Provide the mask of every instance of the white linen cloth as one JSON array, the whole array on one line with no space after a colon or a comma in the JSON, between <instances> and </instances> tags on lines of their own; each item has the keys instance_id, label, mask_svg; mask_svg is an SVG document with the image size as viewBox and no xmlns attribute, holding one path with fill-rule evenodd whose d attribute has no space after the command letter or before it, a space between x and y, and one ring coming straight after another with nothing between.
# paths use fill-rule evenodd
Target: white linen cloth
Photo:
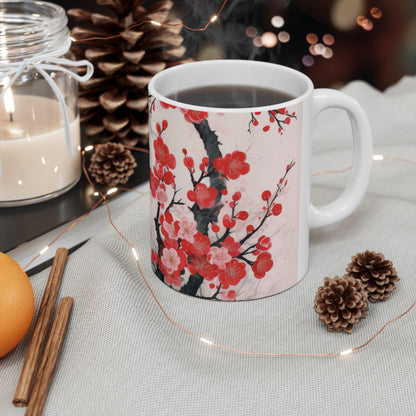
<instances>
[{"instance_id":1,"label":"white linen cloth","mask_svg":"<svg viewBox=\"0 0 416 416\"><path fill-rule=\"evenodd\" d=\"M139 275L131 250L109 224L103 230L69 257L59 296L73 296L75 301L70 323L57 364L43 414L56 416L99 415L349 415L415 415L416 408L416 309L390 326L366 347L345 357L320 358L298 357L291 358L243 356L206 345L180 331L165 319ZM260 300L230 303L203 300L178 293L162 283L153 275L150 263L149 244L148 195L138 197L113 221L137 249L144 272L161 303L172 318L185 328L217 343L249 351L289 353L315 353L338 352L363 344L387 322L404 312L416 298L415 252L416 246L416 167L405 162L385 160L374 162L368 192L356 212L341 223L310 232L310 266L306 277L296 286L281 294ZM313 309L314 296L325 276L342 275L352 256L367 249L384 253L394 264L401 279L388 301L371 304L367 318L355 326L352 334L328 333ZM407 77L383 93L360 81L351 83L343 90L362 104L369 117L374 136L375 154L416 160L416 77ZM351 154L351 135L346 115L331 109L316 120L313 144L313 172L349 167ZM11 404L28 343L27 335L15 350L0 360L0 416L23 415L26 411ZM314 178L312 193L314 202L327 202L339 194L348 176L348 172L342 174L326 174ZM45 270L31 278L35 294L37 312L49 271Z\"/></svg>"}]
</instances>

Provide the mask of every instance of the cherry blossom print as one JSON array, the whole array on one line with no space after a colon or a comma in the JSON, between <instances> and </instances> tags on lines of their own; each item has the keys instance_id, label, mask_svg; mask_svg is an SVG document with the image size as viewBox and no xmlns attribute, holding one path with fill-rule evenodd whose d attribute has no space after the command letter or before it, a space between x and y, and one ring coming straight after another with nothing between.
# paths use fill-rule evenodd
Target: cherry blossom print
<instances>
[{"instance_id":1,"label":"cherry blossom print","mask_svg":"<svg viewBox=\"0 0 416 416\"><path fill-rule=\"evenodd\" d=\"M234 290L230 290L228 291L223 291L221 294L221 299L223 300L232 301L236 299L236 291Z\"/></svg>"},{"instance_id":2,"label":"cherry blossom print","mask_svg":"<svg viewBox=\"0 0 416 416\"><path fill-rule=\"evenodd\" d=\"M227 154L224 158L220 157L216 158L213 163L213 168L222 173L226 178L234 180L238 178L240 175L244 175L248 173L250 169L250 165L246 161L246 153L239 151L234 151L233 153Z\"/></svg>"},{"instance_id":3,"label":"cherry blossom print","mask_svg":"<svg viewBox=\"0 0 416 416\"><path fill-rule=\"evenodd\" d=\"M186 259L182 252L174 249L175 248L164 248L162 252L161 261L167 272L169 274L176 272L180 269L180 265L183 269L185 262L186 264Z\"/></svg>"},{"instance_id":4,"label":"cherry blossom print","mask_svg":"<svg viewBox=\"0 0 416 416\"><path fill-rule=\"evenodd\" d=\"M164 221L162 225L162 232L165 236L166 237L171 239L174 240L179 236L179 225L177 221L176 222L172 222Z\"/></svg>"},{"instance_id":5,"label":"cherry blossom print","mask_svg":"<svg viewBox=\"0 0 416 416\"><path fill-rule=\"evenodd\" d=\"M182 242L182 246L187 253L197 256L207 255L211 247L211 243L210 238L206 235L202 234L201 232L197 232L194 236L194 241L195 242L191 243L186 240Z\"/></svg>"},{"instance_id":6,"label":"cherry blossom print","mask_svg":"<svg viewBox=\"0 0 416 416\"><path fill-rule=\"evenodd\" d=\"M254 273L254 276L258 279L263 279L266 274L273 266L272 255L268 252L261 252L257 257L256 261L251 266Z\"/></svg>"},{"instance_id":7,"label":"cherry blossom print","mask_svg":"<svg viewBox=\"0 0 416 416\"><path fill-rule=\"evenodd\" d=\"M289 111L285 108L280 108L276 110L270 110L266 112L267 116L267 123L261 127L264 132L276 131L270 128L275 125L277 129L279 134L282 135L286 127L290 124L292 119L297 119L296 112L289 113ZM258 117L262 112L251 112L251 118L249 121L248 132L252 133L252 127L256 127L260 126L259 118Z\"/></svg>"},{"instance_id":8,"label":"cherry blossom print","mask_svg":"<svg viewBox=\"0 0 416 416\"><path fill-rule=\"evenodd\" d=\"M239 255L240 254L241 244L237 241L235 241L233 237L229 235L219 244L223 247L226 248L231 257L235 257Z\"/></svg>"},{"instance_id":9,"label":"cherry blossom print","mask_svg":"<svg viewBox=\"0 0 416 416\"><path fill-rule=\"evenodd\" d=\"M234 300L246 293L246 286L271 275L271 268L279 265L279 258L272 258L272 253L275 248L274 242L268 233L268 223L284 224L287 192L281 193L288 186L288 180L296 160L288 160L283 166L282 172L267 181L267 187L262 188L260 179L258 193L253 195L244 194L256 170L250 166L249 160L257 160L252 147L245 152L237 148L227 147L227 137L216 127L216 114L208 118L208 112L183 109L160 102L162 117L156 119L159 112L150 113L153 157L149 173L149 184L152 197L152 223L154 240L152 244L151 263L156 275L167 284L186 294L226 301ZM268 131L261 136L271 138L269 131L294 125L296 114L284 108L266 113L253 113L249 128ZM183 124L189 137L196 138L192 146L185 140L179 147L172 142L175 135L169 130L179 122ZM168 118L171 113L177 114L177 118ZM181 163L177 163L178 157L183 158Z\"/></svg>"},{"instance_id":10,"label":"cherry blossom print","mask_svg":"<svg viewBox=\"0 0 416 416\"><path fill-rule=\"evenodd\" d=\"M195 221L191 220L186 217L182 217L179 223L179 229L177 234L178 238L180 238L187 241L192 244L193 244L195 240L194 237L197 231L196 229L197 225Z\"/></svg>"},{"instance_id":11,"label":"cherry blossom print","mask_svg":"<svg viewBox=\"0 0 416 416\"><path fill-rule=\"evenodd\" d=\"M213 206L218 193L217 189L211 187L207 187L204 183L200 183L195 186L195 190L189 190L187 194L189 201L196 202L201 209L205 208L209 208Z\"/></svg>"},{"instance_id":12,"label":"cherry blossom print","mask_svg":"<svg viewBox=\"0 0 416 416\"><path fill-rule=\"evenodd\" d=\"M213 246L210 250L207 257L209 262L212 264L217 265L220 270L224 270L226 266L226 263L230 262L232 258L229 253L226 247L219 247Z\"/></svg>"},{"instance_id":13,"label":"cherry blossom print","mask_svg":"<svg viewBox=\"0 0 416 416\"><path fill-rule=\"evenodd\" d=\"M236 259L232 259L229 263L226 264L224 269L220 270L218 279L224 289L227 289L230 285L233 286L237 285L246 275L246 267L245 263L241 262Z\"/></svg>"},{"instance_id":14,"label":"cherry blossom print","mask_svg":"<svg viewBox=\"0 0 416 416\"><path fill-rule=\"evenodd\" d=\"M156 196L156 192L159 184L159 180L153 173L151 169L150 168L149 181L149 185L152 196L154 199Z\"/></svg>"},{"instance_id":15,"label":"cherry blossom print","mask_svg":"<svg viewBox=\"0 0 416 416\"><path fill-rule=\"evenodd\" d=\"M256 246L257 249L263 251L270 249L270 248L272 245L270 238L271 237L267 237L264 235L259 238L257 243Z\"/></svg>"},{"instance_id":16,"label":"cherry blossom print","mask_svg":"<svg viewBox=\"0 0 416 416\"><path fill-rule=\"evenodd\" d=\"M172 108L170 109L174 109L177 107L173 105L171 105L162 101L160 101L160 104L162 108L167 109Z\"/></svg>"},{"instance_id":17,"label":"cherry blossom print","mask_svg":"<svg viewBox=\"0 0 416 416\"><path fill-rule=\"evenodd\" d=\"M162 138L162 137L159 136L154 142L154 149L156 161L162 166L163 166L167 167L171 169L175 169L176 165L176 160L173 154L170 153L168 147L164 142Z\"/></svg>"},{"instance_id":18,"label":"cherry blossom print","mask_svg":"<svg viewBox=\"0 0 416 416\"><path fill-rule=\"evenodd\" d=\"M187 264L188 269L192 275L200 274L205 280L211 281L218 276L219 270L217 266L209 262L206 255L199 256L191 255L188 258L188 266Z\"/></svg>"},{"instance_id":19,"label":"cherry blossom print","mask_svg":"<svg viewBox=\"0 0 416 416\"><path fill-rule=\"evenodd\" d=\"M167 273L165 273L165 281L168 285L172 285L172 284L177 287L180 287L182 282L180 276L181 275L175 275Z\"/></svg>"},{"instance_id":20,"label":"cherry blossom print","mask_svg":"<svg viewBox=\"0 0 416 416\"><path fill-rule=\"evenodd\" d=\"M202 120L207 119L208 117L208 112L198 111L194 110L190 110L181 108L180 111L184 114L185 120L191 123L193 123L200 124Z\"/></svg>"},{"instance_id":21,"label":"cherry blossom print","mask_svg":"<svg viewBox=\"0 0 416 416\"><path fill-rule=\"evenodd\" d=\"M167 196L166 190L160 187L156 191L156 198L157 200L162 206L167 203L168 199L168 194Z\"/></svg>"}]
</instances>

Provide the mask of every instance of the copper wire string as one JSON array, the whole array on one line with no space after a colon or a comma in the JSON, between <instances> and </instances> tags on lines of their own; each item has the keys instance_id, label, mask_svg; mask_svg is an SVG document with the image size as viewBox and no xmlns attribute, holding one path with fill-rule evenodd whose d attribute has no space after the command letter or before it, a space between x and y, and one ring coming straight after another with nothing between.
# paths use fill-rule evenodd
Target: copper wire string
<instances>
[{"instance_id":1,"label":"copper wire string","mask_svg":"<svg viewBox=\"0 0 416 416\"><path fill-rule=\"evenodd\" d=\"M345 351L324 353L284 353L262 352L252 352L213 342L190 331L185 328L172 319L163 306L146 278L141 266L140 261L133 245L116 226L112 220L111 213L106 194L96 191L96 188L87 171L86 166L85 149L82 153L82 168L87 180L91 186L101 197L88 212L74 221L71 225L52 240L48 247L55 243L61 237L77 225L80 220L86 217L103 202L106 207L109 222L118 235L123 239L133 252L140 275L153 299L165 318L174 326L184 333L193 337L211 346L246 356L286 357L328 357L343 356L366 347L391 324L402 318L410 312L416 306L416 300L404 313L389 321L369 339L361 345L352 348ZM416 163L410 160L402 158L396 158L383 156L384 159L406 162L416 166ZM128 188L116 188L119 190L134 192L143 194L142 192ZM38 253L25 268L26 268L37 258L42 254ZM338 171L325 171L318 174L321 174ZM134 148L134 150L142 151L147 149Z\"/></svg>"},{"instance_id":2,"label":"copper wire string","mask_svg":"<svg viewBox=\"0 0 416 416\"><path fill-rule=\"evenodd\" d=\"M216 14L206 23L206 25L201 28L193 28L186 25L182 23L173 23L165 22L167 23L158 22L151 20L145 20L128 26L125 30L129 30L134 29L146 24L153 24L162 27L166 26L167 27L174 27L179 26L187 30L195 32L201 32L207 30L210 25L219 17L229 0L224 0L220 8ZM109 40L116 39L122 37L122 34L116 34L118 35L105 36L101 37L99 36L86 38L74 39L75 42L86 42L96 40Z\"/></svg>"}]
</instances>

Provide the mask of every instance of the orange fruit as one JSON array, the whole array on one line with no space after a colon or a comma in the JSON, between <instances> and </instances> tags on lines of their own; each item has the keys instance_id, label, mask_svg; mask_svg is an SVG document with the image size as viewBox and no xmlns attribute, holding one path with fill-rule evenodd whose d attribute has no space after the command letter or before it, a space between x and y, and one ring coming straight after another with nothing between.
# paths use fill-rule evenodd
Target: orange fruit
<instances>
[{"instance_id":1,"label":"orange fruit","mask_svg":"<svg viewBox=\"0 0 416 416\"><path fill-rule=\"evenodd\" d=\"M24 336L30 327L34 312L34 296L32 287L29 279L27 275L17 262L7 255L0 252L0 357L2 357L14 349Z\"/></svg>"}]
</instances>

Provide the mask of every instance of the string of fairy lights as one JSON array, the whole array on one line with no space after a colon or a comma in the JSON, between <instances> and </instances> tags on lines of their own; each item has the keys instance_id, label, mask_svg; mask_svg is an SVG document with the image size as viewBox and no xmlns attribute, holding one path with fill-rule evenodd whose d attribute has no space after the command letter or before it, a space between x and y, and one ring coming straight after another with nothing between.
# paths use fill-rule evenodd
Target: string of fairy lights
<instances>
[{"instance_id":1,"label":"string of fairy lights","mask_svg":"<svg viewBox=\"0 0 416 416\"><path fill-rule=\"evenodd\" d=\"M154 301L166 319L179 330L203 343L203 344L243 355L254 356L277 357L342 357L350 354L365 347L369 344L390 325L402 318L412 310L416 306L416 301L405 311L395 318L389 321L364 343L358 346L337 352L315 353L281 353L248 351L217 343L188 330L175 321L167 312L156 295L146 277L142 269L138 251L134 246L117 227L112 220L111 213L108 201L108 197L120 191L141 192L130 188L112 188L104 192L98 191L90 177L86 168L86 153L93 150L94 146L91 145L84 148L82 152L82 169L89 183L94 191L93 195L101 197L91 208L87 213L77 219L69 226L59 234L30 261L24 268L26 270L37 258L41 256L65 234L74 228L79 222L87 217L99 206L104 204L107 210L108 220L115 231L125 242L132 252L132 256L137 266L140 275ZM224 0L218 12L210 18L207 24L201 28L192 28L180 23L162 23L151 20L140 22L129 27L131 28L150 23L157 26L172 25L179 25L188 30L193 31L205 31L212 23L216 21L229 0ZM403 162L416 166L416 163L408 159L381 155L373 155L373 160L377 161L388 160ZM317 172L314 176L332 173L339 173L348 171L350 167L342 170ZM311 38L308 42L312 45L316 45L319 39ZM81 39L79 41L105 39L109 39L108 37L98 38ZM334 40L327 36L326 43L327 47ZM130 147L131 150L145 151L147 150ZM279 19L275 20L276 25L282 23ZM281 39L288 39L285 33Z\"/></svg>"}]
</instances>

